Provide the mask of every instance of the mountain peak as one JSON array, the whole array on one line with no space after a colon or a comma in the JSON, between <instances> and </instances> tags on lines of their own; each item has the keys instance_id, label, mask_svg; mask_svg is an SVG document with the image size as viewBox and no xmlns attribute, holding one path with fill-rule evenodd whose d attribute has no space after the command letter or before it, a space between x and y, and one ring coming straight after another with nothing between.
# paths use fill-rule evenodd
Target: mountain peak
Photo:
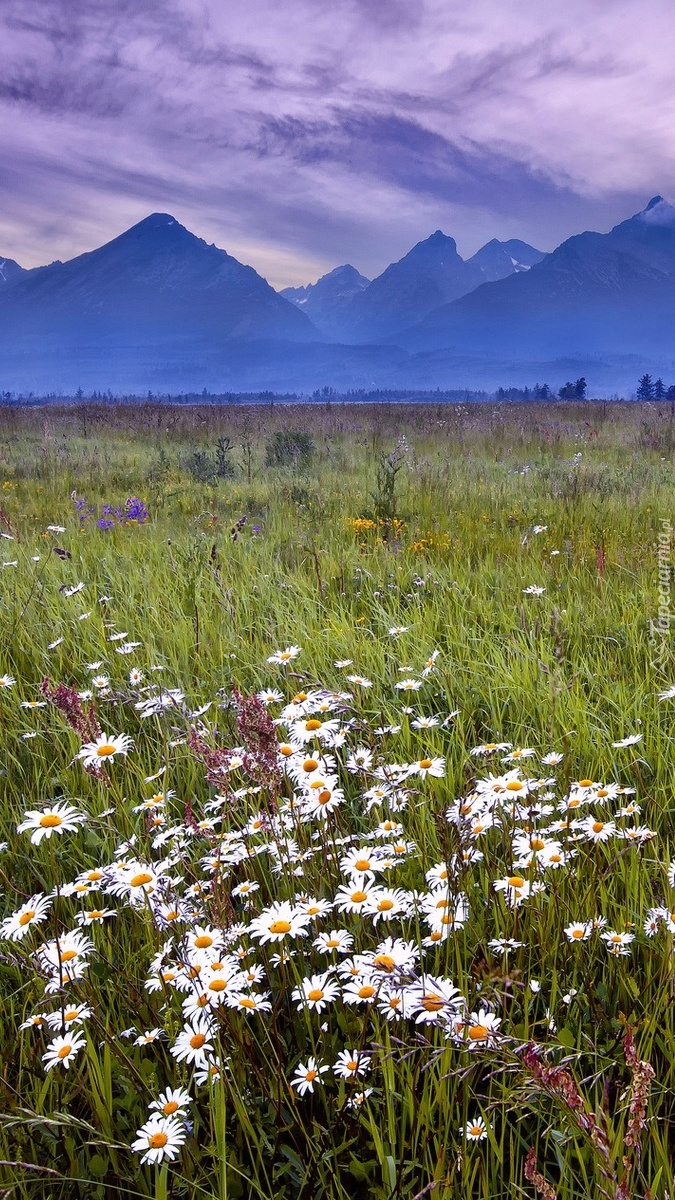
<instances>
[{"instance_id":1,"label":"mountain peak","mask_svg":"<svg viewBox=\"0 0 675 1200\"><path fill-rule=\"evenodd\" d=\"M181 225L171 214L155 212L138 222L134 228L159 228L174 225Z\"/></svg>"},{"instance_id":2,"label":"mountain peak","mask_svg":"<svg viewBox=\"0 0 675 1200\"><path fill-rule=\"evenodd\" d=\"M637 215L640 220L647 223L657 225L668 225L675 224L675 207L666 200L661 195L656 195L649 202L643 211Z\"/></svg>"}]
</instances>

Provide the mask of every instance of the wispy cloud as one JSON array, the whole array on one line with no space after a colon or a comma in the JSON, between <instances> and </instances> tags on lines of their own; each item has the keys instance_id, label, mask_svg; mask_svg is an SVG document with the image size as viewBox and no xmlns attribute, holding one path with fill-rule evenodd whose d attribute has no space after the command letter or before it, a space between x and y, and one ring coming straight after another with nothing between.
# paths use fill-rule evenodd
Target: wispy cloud
<instances>
[{"instance_id":1,"label":"wispy cloud","mask_svg":"<svg viewBox=\"0 0 675 1200\"><path fill-rule=\"evenodd\" d=\"M521 236L547 249L582 227L606 228L657 192L675 192L675 95L670 49L670 0L643 0L637 24L633 0L567 0L565 7L546 0L477 0L470 7L442 0L343 0L230 0L78 0L5 0L0 16L3 68L0 83L0 250L29 265L88 249L154 209L169 210L199 233L245 259L278 283L297 282L347 259L371 276L437 226L452 234L465 254L491 236Z\"/></svg>"}]
</instances>

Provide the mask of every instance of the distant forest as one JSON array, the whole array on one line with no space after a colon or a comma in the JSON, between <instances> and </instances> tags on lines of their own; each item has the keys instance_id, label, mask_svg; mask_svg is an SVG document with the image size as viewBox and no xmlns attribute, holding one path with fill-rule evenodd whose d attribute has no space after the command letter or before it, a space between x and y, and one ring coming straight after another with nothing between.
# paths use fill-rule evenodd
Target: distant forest
<instances>
[{"instance_id":1,"label":"distant forest","mask_svg":"<svg viewBox=\"0 0 675 1200\"><path fill-rule=\"evenodd\" d=\"M567 381L555 390L546 383L521 386L500 387L493 391L466 389L361 389L342 392L326 385L310 393L265 391L251 392L212 392L205 388L201 392L167 393L149 390L145 393L118 394L107 388L86 393L80 388L71 395L53 392L44 393L0 391L0 406L41 406L53 404L119 404L252 405L339 403L436 403L535 402L561 400L594 400L589 394L585 378L581 377L573 381ZM661 378L655 380L646 373L637 382L634 393L621 395L617 393L607 399L611 401L667 401L675 407L675 384L666 386Z\"/></svg>"}]
</instances>

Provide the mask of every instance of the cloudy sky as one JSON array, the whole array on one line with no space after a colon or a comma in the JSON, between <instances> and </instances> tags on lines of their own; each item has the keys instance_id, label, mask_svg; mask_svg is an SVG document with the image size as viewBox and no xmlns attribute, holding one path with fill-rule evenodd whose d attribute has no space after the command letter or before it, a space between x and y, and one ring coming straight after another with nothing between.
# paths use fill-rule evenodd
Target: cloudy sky
<instances>
[{"instance_id":1,"label":"cloudy sky","mask_svg":"<svg viewBox=\"0 0 675 1200\"><path fill-rule=\"evenodd\" d=\"M455 237L464 257L491 237L521 237L546 250L582 228L606 229L638 209L656 192L675 198L675 57L672 52L672 0L363 0L2 0L0 15L0 253L29 266L94 248L152 211L169 211L190 229L257 268L276 286L306 282L346 260L371 277L438 227Z\"/></svg>"}]
</instances>

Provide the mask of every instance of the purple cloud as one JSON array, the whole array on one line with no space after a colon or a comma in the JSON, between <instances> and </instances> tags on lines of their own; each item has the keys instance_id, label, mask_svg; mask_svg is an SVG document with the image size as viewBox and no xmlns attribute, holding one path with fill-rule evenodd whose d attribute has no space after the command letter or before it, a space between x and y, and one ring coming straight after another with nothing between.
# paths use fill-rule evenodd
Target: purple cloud
<instances>
[{"instance_id":1,"label":"purple cloud","mask_svg":"<svg viewBox=\"0 0 675 1200\"><path fill-rule=\"evenodd\" d=\"M606 228L643 204L652 192L675 193L675 136L668 0L644 0L638 25L632 0L568 0L565 6L526 0L505 9L501 0L477 0L469 7L442 0L347 0L336 6L333 0L234 0L226 6L212 0L29 0L6 0L0 15L4 68L0 84L0 251L29 266L89 249L155 209L169 210L196 232L256 267L277 285L302 282L345 260L372 276L438 226L453 236L466 256L491 236L524 238L546 249L582 227Z\"/></svg>"}]
</instances>

